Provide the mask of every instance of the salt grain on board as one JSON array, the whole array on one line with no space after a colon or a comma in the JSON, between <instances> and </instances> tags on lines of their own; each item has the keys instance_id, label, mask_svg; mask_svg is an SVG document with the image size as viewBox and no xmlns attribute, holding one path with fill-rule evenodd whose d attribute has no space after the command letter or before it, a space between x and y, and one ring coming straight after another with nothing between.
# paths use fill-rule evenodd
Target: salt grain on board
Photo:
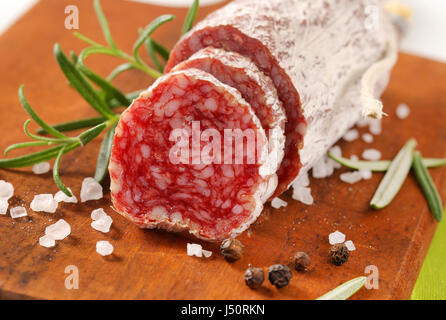
<instances>
[{"instance_id":1,"label":"salt grain on board","mask_svg":"<svg viewBox=\"0 0 446 320\"><path fill-rule=\"evenodd\" d=\"M83 180L81 190L80 196L81 198L81 202L85 202L91 200L98 200L102 198L103 196L103 191L102 187L94 178L88 177Z\"/></svg>"},{"instance_id":2,"label":"salt grain on board","mask_svg":"<svg viewBox=\"0 0 446 320\"><path fill-rule=\"evenodd\" d=\"M362 154L362 158L366 160L373 161L377 161L381 159L381 152L375 149L366 149Z\"/></svg>"},{"instance_id":3,"label":"salt grain on board","mask_svg":"<svg viewBox=\"0 0 446 320\"><path fill-rule=\"evenodd\" d=\"M358 130L354 129L350 130L343 136L344 141L351 142L357 140L359 138L359 134Z\"/></svg>"},{"instance_id":4,"label":"salt grain on board","mask_svg":"<svg viewBox=\"0 0 446 320\"><path fill-rule=\"evenodd\" d=\"M329 235L329 241L330 245L341 244L339 243L344 243L346 238L345 234L342 233L338 231L335 231Z\"/></svg>"},{"instance_id":5,"label":"salt grain on board","mask_svg":"<svg viewBox=\"0 0 446 320\"><path fill-rule=\"evenodd\" d=\"M106 241L98 241L96 244L96 249L97 253L103 256L111 255L113 252L114 248L112 244L110 242Z\"/></svg>"},{"instance_id":6,"label":"salt grain on board","mask_svg":"<svg viewBox=\"0 0 446 320\"><path fill-rule=\"evenodd\" d=\"M198 244L193 244L187 243L187 255L190 256L195 256L201 258L203 253L202 246Z\"/></svg>"},{"instance_id":7,"label":"salt grain on board","mask_svg":"<svg viewBox=\"0 0 446 320\"><path fill-rule=\"evenodd\" d=\"M399 105L398 106L396 110L396 114L399 119L406 119L410 114L410 109L408 105L404 103L403 103Z\"/></svg>"},{"instance_id":8,"label":"salt grain on board","mask_svg":"<svg viewBox=\"0 0 446 320\"><path fill-rule=\"evenodd\" d=\"M351 240L349 240L345 242L345 245L349 251L355 251L356 249L356 248L354 244Z\"/></svg>"},{"instance_id":9,"label":"salt grain on board","mask_svg":"<svg viewBox=\"0 0 446 320\"><path fill-rule=\"evenodd\" d=\"M380 119L371 119L369 124L369 128L370 132L374 135L380 135L382 132L382 120Z\"/></svg>"},{"instance_id":10,"label":"salt grain on board","mask_svg":"<svg viewBox=\"0 0 446 320\"><path fill-rule=\"evenodd\" d=\"M58 191L55 195L54 197L55 201L59 202L72 203L77 203L78 201L76 197L73 193L70 188L67 189L72 193L72 197L68 197L63 191Z\"/></svg>"},{"instance_id":11,"label":"salt grain on board","mask_svg":"<svg viewBox=\"0 0 446 320\"><path fill-rule=\"evenodd\" d=\"M54 198L52 194L40 194L35 196L30 205L30 207L33 211L40 212L55 213L58 206L58 203Z\"/></svg>"},{"instance_id":12,"label":"salt grain on board","mask_svg":"<svg viewBox=\"0 0 446 320\"><path fill-rule=\"evenodd\" d=\"M7 200L1 199L0 200L0 215L6 215L8 207L9 207L9 204Z\"/></svg>"},{"instance_id":13,"label":"salt grain on board","mask_svg":"<svg viewBox=\"0 0 446 320\"><path fill-rule=\"evenodd\" d=\"M107 215L101 217L97 220L95 220L91 223L91 227L94 229L103 233L108 233L112 224L113 221L111 217Z\"/></svg>"},{"instance_id":14,"label":"salt grain on board","mask_svg":"<svg viewBox=\"0 0 446 320\"><path fill-rule=\"evenodd\" d=\"M45 235L39 238L39 244L44 247L48 248L56 246L55 245L55 239L48 235Z\"/></svg>"},{"instance_id":15,"label":"salt grain on board","mask_svg":"<svg viewBox=\"0 0 446 320\"><path fill-rule=\"evenodd\" d=\"M206 250L202 250L202 254L207 258L211 257L212 253L211 251Z\"/></svg>"},{"instance_id":16,"label":"salt grain on board","mask_svg":"<svg viewBox=\"0 0 446 320\"><path fill-rule=\"evenodd\" d=\"M35 164L32 168L33 173L39 175L47 173L50 171L50 163L46 162L40 162L42 163Z\"/></svg>"},{"instance_id":17,"label":"salt grain on board","mask_svg":"<svg viewBox=\"0 0 446 320\"><path fill-rule=\"evenodd\" d=\"M333 163L328 161L332 159L327 159L327 156L325 156L319 160L312 169L312 174L313 178L319 179L326 178L332 175L334 171Z\"/></svg>"},{"instance_id":18,"label":"salt grain on board","mask_svg":"<svg viewBox=\"0 0 446 320\"><path fill-rule=\"evenodd\" d=\"M10 217L14 219L23 217L27 216L27 212L25 208L21 206L17 206L19 207L14 207L10 209Z\"/></svg>"},{"instance_id":19,"label":"salt grain on board","mask_svg":"<svg viewBox=\"0 0 446 320\"><path fill-rule=\"evenodd\" d=\"M314 200L311 194L311 188L307 187L298 187L293 186L293 190L292 199L293 199L307 205L312 205L314 202Z\"/></svg>"},{"instance_id":20,"label":"salt grain on board","mask_svg":"<svg viewBox=\"0 0 446 320\"><path fill-rule=\"evenodd\" d=\"M362 180L363 178L362 174L358 171L353 171L351 172L347 172L340 175L340 180L347 183L352 184L354 184Z\"/></svg>"},{"instance_id":21,"label":"salt grain on board","mask_svg":"<svg viewBox=\"0 0 446 320\"><path fill-rule=\"evenodd\" d=\"M94 220L98 220L107 216L107 215L103 209L101 208L100 208L93 210L91 213L91 219Z\"/></svg>"},{"instance_id":22,"label":"salt grain on board","mask_svg":"<svg viewBox=\"0 0 446 320\"><path fill-rule=\"evenodd\" d=\"M327 158L326 162L327 166L331 166L334 169L339 169L343 166L342 165L330 158L329 158L327 154L326 160ZM342 156L342 149L338 146L333 146L329 151L330 153L339 158L343 157Z\"/></svg>"},{"instance_id":23,"label":"salt grain on board","mask_svg":"<svg viewBox=\"0 0 446 320\"><path fill-rule=\"evenodd\" d=\"M372 178L372 171L370 170L362 169L359 171L361 175L364 180L368 180Z\"/></svg>"},{"instance_id":24,"label":"salt grain on board","mask_svg":"<svg viewBox=\"0 0 446 320\"><path fill-rule=\"evenodd\" d=\"M369 134L370 133L366 133L362 135L362 140L367 143L371 143L375 140L374 139L373 135Z\"/></svg>"},{"instance_id":25,"label":"salt grain on board","mask_svg":"<svg viewBox=\"0 0 446 320\"><path fill-rule=\"evenodd\" d=\"M61 219L55 223L46 227L45 230L45 234L51 237L56 240L62 240L66 238L71 232L71 227L65 220Z\"/></svg>"},{"instance_id":26,"label":"salt grain on board","mask_svg":"<svg viewBox=\"0 0 446 320\"><path fill-rule=\"evenodd\" d=\"M12 184L3 180L0 180L0 199L8 200L13 196L14 192L14 188Z\"/></svg>"},{"instance_id":27,"label":"salt grain on board","mask_svg":"<svg viewBox=\"0 0 446 320\"><path fill-rule=\"evenodd\" d=\"M275 197L277 198L274 198L271 202L271 206L276 209L278 209L282 207L286 207L287 206L287 202L282 200L282 199Z\"/></svg>"}]
</instances>

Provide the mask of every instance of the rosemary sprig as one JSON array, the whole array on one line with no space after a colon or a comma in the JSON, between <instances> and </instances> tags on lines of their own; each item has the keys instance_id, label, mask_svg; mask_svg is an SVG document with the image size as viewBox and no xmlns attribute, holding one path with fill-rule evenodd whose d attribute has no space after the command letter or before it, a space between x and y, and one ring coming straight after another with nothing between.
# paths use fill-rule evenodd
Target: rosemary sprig
<instances>
[{"instance_id":1,"label":"rosemary sprig","mask_svg":"<svg viewBox=\"0 0 446 320\"><path fill-rule=\"evenodd\" d=\"M363 287L367 280L366 276L362 276L351 280L339 286L331 291L316 299L317 300L346 300L354 294Z\"/></svg>"},{"instance_id":2,"label":"rosemary sprig","mask_svg":"<svg viewBox=\"0 0 446 320\"><path fill-rule=\"evenodd\" d=\"M329 157L338 163L348 168L356 170L369 170L373 172L386 172L389 168L391 161L386 160L376 161L357 161L337 156L329 152L328 155ZM423 158L422 161L424 165L428 168L435 168L437 167L446 166L446 159Z\"/></svg>"},{"instance_id":3,"label":"rosemary sprig","mask_svg":"<svg viewBox=\"0 0 446 320\"><path fill-rule=\"evenodd\" d=\"M77 32L73 35L90 45L78 55L71 51L68 58L57 43L54 47L55 57L62 71L70 84L100 116L66 122L54 125L50 125L40 118L25 98L22 85L19 90L19 101L32 120L40 126L35 135L27 129L31 120L27 120L24 125L25 134L35 141L22 142L11 145L5 149L5 155L14 150L31 147L51 147L44 150L9 159L0 159L0 168L17 168L30 166L45 161L56 159L53 169L53 178L56 184L68 197L71 193L61 180L59 173L60 165L63 156L75 149L86 145L105 131L107 132L100 148L95 174L95 179L101 182L106 175L114 133L120 115L111 110L124 106L128 107L135 98L139 95L140 91L125 94L110 83L121 73L131 69L138 69L155 79L162 75L164 68L157 55L165 61L169 58L170 52L150 36L161 26L175 18L171 15L164 15L157 18L142 30L134 45L132 54L127 54L117 46L111 34L108 23L99 0L94 0L94 8L107 44L103 45ZM122 58L125 62L115 68L105 79L88 68L85 63L86 58L94 54L99 54ZM200 2L196 0L190 8L183 26L183 31L188 30L192 27ZM156 69L154 69L145 63L140 56L139 49L144 43ZM80 129L87 129L75 137L69 137L62 133ZM40 136L47 133L53 137Z\"/></svg>"},{"instance_id":4,"label":"rosemary sprig","mask_svg":"<svg viewBox=\"0 0 446 320\"><path fill-rule=\"evenodd\" d=\"M418 181L423 191L431 211L435 219L439 222L441 222L443 215L443 207L442 202L440 196L430 175L425 165L423 164L422 159L420 152L415 151L414 155L413 164L414 171Z\"/></svg>"},{"instance_id":5,"label":"rosemary sprig","mask_svg":"<svg viewBox=\"0 0 446 320\"><path fill-rule=\"evenodd\" d=\"M414 149L417 143L414 139L410 139L400 151L392 162L386 174L380 184L370 203L370 206L375 209L381 209L389 205L399 191L405 180L409 172L412 165Z\"/></svg>"}]
</instances>

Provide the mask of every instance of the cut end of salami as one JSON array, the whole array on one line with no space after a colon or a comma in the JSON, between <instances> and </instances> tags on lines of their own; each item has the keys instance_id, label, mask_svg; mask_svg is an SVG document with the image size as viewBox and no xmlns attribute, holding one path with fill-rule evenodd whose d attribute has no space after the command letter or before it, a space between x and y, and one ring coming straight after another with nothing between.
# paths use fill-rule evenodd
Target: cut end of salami
<instances>
[{"instance_id":1,"label":"cut end of salami","mask_svg":"<svg viewBox=\"0 0 446 320\"><path fill-rule=\"evenodd\" d=\"M277 163L272 163L268 156L268 140L259 120L249 105L236 90L222 83L211 75L195 68L171 73L161 78L147 91L141 94L123 114L116 129L109 170L111 178L111 192L114 209L143 228L161 228L174 231L186 230L198 237L207 240L220 240L238 235L252 224L261 212L265 201L275 189L277 182Z\"/></svg>"}]
</instances>

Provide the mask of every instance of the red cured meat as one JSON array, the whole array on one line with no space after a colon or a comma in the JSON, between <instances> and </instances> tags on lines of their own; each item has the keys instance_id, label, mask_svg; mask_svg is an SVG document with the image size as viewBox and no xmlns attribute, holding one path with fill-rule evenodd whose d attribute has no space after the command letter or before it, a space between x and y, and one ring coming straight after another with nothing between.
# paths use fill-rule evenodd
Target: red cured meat
<instances>
[{"instance_id":1,"label":"red cured meat","mask_svg":"<svg viewBox=\"0 0 446 320\"><path fill-rule=\"evenodd\" d=\"M380 117L380 103L376 100L380 93L375 87L384 88L378 83L384 83L396 59L395 33L378 0L339 0L335 1L319 0L235 0L207 17L182 38L172 51L166 70L168 71L203 48L211 46L238 53L251 59L259 69L272 79L287 113L285 158L278 172L279 184L275 196L286 190L302 168L302 172L308 171L345 132L359 120L362 114Z\"/></svg>"},{"instance_id":2,"label":"red cured meat","mask_svg":"<svg viewBox=\"0 0 446 320\"><path fill-rule=\"evenodd\" d=\"M179 141L171 136L174 129L181 129L185 138L184 142L193 148L191 129L198 121L202 135L206 132L218 133L221 137L220 144L224 145L224 129L251 130L257 132L257 157L267 151L267 138L260 122L249 105L236 90L222 83L209 74L197 69L191 69L171 73L162 77L147 91L141 94L122 115L115 134L109 169L111 180L111 194L114 209L142 228L161 228L174 231L187 230L194 235L205 240L219 240L235 236L243 231L255 220L262 210L263 204L276 186L277 180L267 161L263 163L250 163L247 154L243 152L243 160L241 164L208 163L192 152L181 154L175 147ZM211 153L203 151L207 144L203 143L197 147L201 155ZM237 142L230 149L235 156ZM223 150L222 163L227 156L227 151Z\"/></svg>"},{"instance_id":3,"label":"red cured meat","mask_svg":"<svg viewBox=\"0 0 446 320\"><path fill-rule=\"evenodd\" d=\"M270 145L272 143L270 156L275 158L278 170L283 159L285 142L285 138L284 133L286 121L286 115L272 80L260 71L254 63L245 57L233 52L229 52L219 49L208 47L197 52L187 60L177 65L172 71L185 70L192 68L199 69L211 74L216 78L225 84L238 90L242 96L250 105L259 119L267 135Z\"/></svg>"}]
</instances>

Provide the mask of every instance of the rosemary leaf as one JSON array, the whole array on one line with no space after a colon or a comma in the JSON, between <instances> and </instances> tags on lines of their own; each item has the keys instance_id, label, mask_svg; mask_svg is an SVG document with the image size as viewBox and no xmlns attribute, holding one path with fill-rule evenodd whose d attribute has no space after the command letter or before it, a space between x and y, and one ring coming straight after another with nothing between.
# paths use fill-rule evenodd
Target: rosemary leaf
<instances>
[{"instance_id":1,"label":"rosemary leaf","mask_svg":"<svg viewBox=\"0 0 446 320\"><path fill-rule=\"evenodd\" d=\"M71 51L70 50L70 55L74 64L76 64L78 59L78 57L75 52Z\"/></svg>"},{"instance_id":2,"label":"rosemary leaf","mask_svg":"<svg viewBox=\"0 0 446 320\"><path fill-rule=\"evenodd\" d=\"M156 55L156 49L155 49L153 40L150 38L149 38L145 41L145 45L149 55L151 58L155 67L162 73L164 73L164 67L159 60Z\"/></svg>"},{"instance_id":3,"label":"rosemary leaf","mask_svg":"<svg viewBox=\"0 0 446 320\"><path fill-rule=\"evenodd\" d=\"M116 126L114 124L106 134L102 142L97 161L94 179L97 181L102 182L106 175L108 171L108 166L110 158L114 134Z\"/></svg>"},{"instance_id":4,"label":"rosemary leaf","mask_svg":"<svg viewBox=\"0 0 446 320\"><path fill-rule=\"evenodd\" d=\"M73 139L68 137L64 139L50 138L35 135L29 132L28 128L29 124L31 121L29 118L26 122L25 120L24 129L24 131L26 135L32 139L38 140L39 141L43 141L49 143L64 143L68 142L73 141Z\"/></svg>"},{"instance_id":5,"label":"rosemary leaf","mask_svg":"<svg viewBox=\"0 0 446 320\"><path fill-rule=\"evenodd\" d=\"M40 127L44 128L47 132L55 137L63 139L69 138L64 135L49 125L38 116L29 104L25 97L24 92L24 86L22 85L19 89L19 98L22 105L25 110L30 116Z\"/></svg>"},{"instance_id":6,"label":"rosemary leaf","mask_svg":"<svg viewBox=\"0 0 446 320\"><path fill-rule=\"evenodd\" d=\"M93 88L85 77L74 65L67 57L63 52L58 43L54 47L54 53L59 65L70 83L87 102L98 112L107 118L112 119L116 117L110 110L108 106L101 98ZM45 129L49 133L48 128L46 128L41 125L41 127Z\"/></svg>"},{"instance_id":7,"label":"rosemary leaf","mask_svg":"<svg viewBox=\"0 0 446 320\"><path fill-rule=\"evenodd\" d=\"M94 6L97 17L99 21L105 38L108 44L113 48L117 48L117 47L111 35L110 29L109 28L108 23L104 14L99 0L95 0L94 2Z\"/></svg>"},{"instance_id":8,"label":"rosemary leaf","mask_svg":"<svg viewBox=\"0 0 446 320\"><path fill-rule=\"evenodd\" d=\"M14 158L6 159L0 159L0 168L19 168L31 166L38 163L49 160L54 159L58 154L63 145L60 145L55 147L37 152L22 156ZM76 141L66 146L64 150L64 154L69 152L80 146L80 142Z\"/></svg>"},{"instance_id":9,"label":"rosemary leaf","mask_svg":"<svg viewBox=\"0 0 446 320\"><path fill-rule=\"evenodd\" d=\"M437 189L425 165L423 164L422 159L420 152L416 151L414 154L413 167L418 181L422 189L428 203L431 211L435 219L439 222L441 222L443 215L443 207L441 199Z\"/></svg>"},{"instance_id":10,"label":"rosemary leaf","mask_svg":"<svg viewBox=\"0 0 446 320\"><path fill-rule=\"evenodd\" d=\"M363 287L367 280L366 276L362 276L351 280L339 286L331 291L316 299L317 300L346 300L354 294Z\"/></svg>"},{"instance_id":11,"label":"rosemary leaf","mask_svg":"<svg viewBox=\"0 0 446 320\"><path fill-rule=\"evenodd\" d=\"M173 20L175 17L172 15L163 15L153 20L141 33L135 43L133 47L133 55L136 61L141 64L145 64L144 63L141 59L138 51L141 46L146 40L146 39L150 37L153 32L162 25L168 22Z\"/></svg>"},{"instance_id":12,"label":"rosemary leaf","mask_svg":"<svg viewBox=\"0 0 446 320\"><path fill-rule=\"evenodd\" d=\"M162 57L164 61L169 61L170 51L156 41L157 40L151 39L151 41L155 51L156 52Z\"/></svg>"},{"instance_id":13,"label":"rosemary leaf","mask_svg":"<svg viewBox=\"0 0 446 320\"><path fill-rule=\"evenodd\" d=\"M96 52L89 49L95 49L93 48L89 48L84 50L83 50L79 57L78 62L79 69L92 81L102 89L106 93L107 97L116 99L118 101L124 106L128 106L131 103L122 92L112 85L111 83L89 69L84 63L84 59L90 54Z\"/></svg>"},{"instance_id":14,"label":"rosemary leaf","mask_svg":"<svg viewBox=\"0 0 446 320\"><path fill-rule=\"evenodd\" d=\"M182 30L182 36L191 30L195 20L199 5L199 0L194 0L194 1L187 14Z\"/></svg>"},{"instance_id":15,"label":"rosemary leaf","mask_svg":"<svg viewBox=\"0 0 446 320\"><path fill-rule=\"evenodd\" d=\"M391 164L391 161L384 160L380 161L356 161L341 157L337 157L337 156L329 152L328 155L331 159L344 166L351 169L359 170L363 169L372 171L373 172L386 172ZM428 168L433 168L442 166L446 166L446 159L440 159L426 158L422 160L424 164Z\"/></svg>"},{"instance_id":16,"label":"rosemary leaf","mask_svg":"<svg viewBox=\"0 0 446 320\"><path fill-rule=\"evenodd\" d=\"M78 120L62 123L51 126L61 132L73 131L75 130L92 127L104 122L107 120L105 117L92 117L94 118L89 118ZM39 134L43 134L47 132L45 130L41 128L37 130L38 135Z\"/></svg>"},{"instance_id":17,"label":"rosemary leaf","mask_svg":"<svg viewBox=\"0 0 446 320\"><path fill-rule=\"evenodd\" d=\"M7 147L4 152L4 155L7 156L9 152L17 149L28 148L28 147L45 146L50 145L51 143L43 141L33 141L31 142L26 142L14 144Z\"/></svg>"},{"instance_id":18,"label":"rosemary leaf","mask_svg":"<svg viewBox=\"0 0 446 320\"><path fill-rule=\"evenodd\" d=\"M102 46L102 45L98 43L84 35L78 32L74 32L73 35L79 39L93 46Z\"/></svg>"},{"instance_id":19,"label":"rosemary leaf","mask_svg":"<svg viewBox=\"0 0 446 320\"><path fill-rule=\"evenodd\" d=\"M81 145L84 146L86 145L98 136L103 131L104 131L107 126L107 122L104 122L82 133L78 136L78 139Z\"/></svg>"},{"instance_id":20,"label":"rosemary leaf","mask_svg":"<svg viewBox=\"0 0 446 320\"><path fill-rule=\"evenodd\" d=\"M370 206L375 209L381 209L389 205L399 191L407 176L412 165L414 149L417 143L414 139L410 139L391 163L386 174L382 180L377 190L370 203Z\"/></svg>"},{"instance_id":21,"label":"rosemary leaf","mask_svg":"<svg viewBox=\"0 0 446 320\"><path fill-rule=\"evenodd\" d=\"M107 78L107 81L111 82L112 81L121 73L131 69L133 69L136 67L131 63L125 63L118 66L111 72Z\"/></svg>"},{"instance_id":22,"label":"rosemary leaf","mask_svg":"<svg viewBox=\"0 0 446 320\"><path fill-rule=\"evenodd\" d=\"M61 191L65 193L69 198L73 195L71 193L63 183L60 178L59 172L60 162L65 150L65 144L59 151L56 158L53 169L53 178L55 183Z\"/></svg>"}]
</instances>

